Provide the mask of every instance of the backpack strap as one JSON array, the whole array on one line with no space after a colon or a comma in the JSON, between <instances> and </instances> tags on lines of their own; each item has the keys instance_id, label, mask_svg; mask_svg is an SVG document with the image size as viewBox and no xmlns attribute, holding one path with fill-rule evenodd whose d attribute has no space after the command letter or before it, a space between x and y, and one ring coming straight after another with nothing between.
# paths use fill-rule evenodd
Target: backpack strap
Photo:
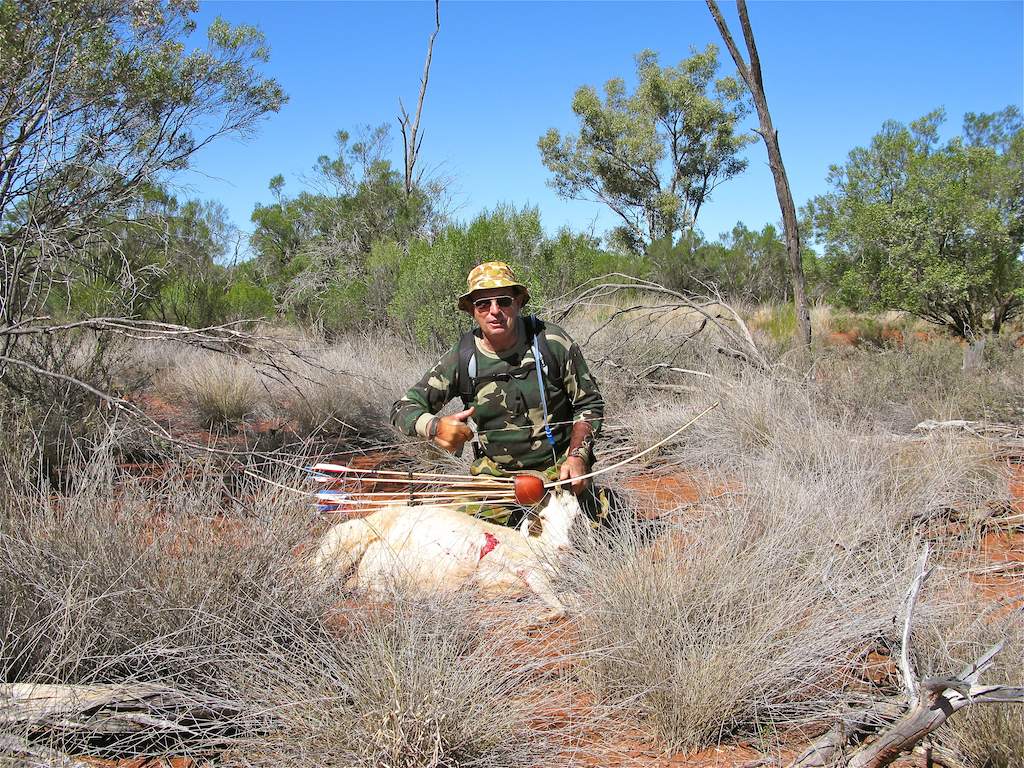
<instances>
[{"instance_id":1,"label":"backpack strap","mask_svg":"<svg viewBox=\"0 0 1024 768\"><path fill-rule=\"evenodd\" d=\"M475 382L477 370L476 357L476 346L475 337L473 331L469 331L460 336L458 351L458 364L456 370L456 386L464 408L469 408L475 396Z\"/></svg>"},{"instance_id":2,"label":"backpack strap","mask_svg":"<svg viewBox=\"0 0 1024 768\"><path fill-rule=\"evenodd\" d=\"M473 331L468 331L460 337L458 347L458 364L456 370L456 388L465 408L470 406L475 397L477 383L476 338ZM527 347L533 347L535 341L540 353L544 369L545 383L550 381L555 388L561 388L564 375L564 371L559 364L558 358L554 355L547 340L545 323L534 315L528 315L523 318L526 331L526 339Z\"/></svg>"},{"instance_id":3,"label":"backpack strap","mask_svg":"<svg viewBox=\"0 0 1024 768\"><path fill-rule=\"evenodd\" d=\"M545 371L545 381L551 380L557 382L556 386L561 388L564 377L564 372L559 365L559 360L554 356L546 337L546 324L535 315L530 315L525 318L528 345L532 346L535 338L540 352Z\"/></svg>"}]
</instances>

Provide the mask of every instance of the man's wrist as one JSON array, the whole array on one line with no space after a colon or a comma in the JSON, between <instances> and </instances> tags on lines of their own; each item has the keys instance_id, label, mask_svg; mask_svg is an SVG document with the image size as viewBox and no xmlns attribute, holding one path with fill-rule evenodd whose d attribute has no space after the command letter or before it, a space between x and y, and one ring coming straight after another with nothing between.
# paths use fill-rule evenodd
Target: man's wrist
<instances>
[{"instance_id":1,"label":"man's wrist","mask_svg":"<svg viewBox=\"0 0 1024 768\"><path fill-rule=\"evenodd\" d=\"M592 462L594 438L593 433L588 430L579 440L573 440L567 455L573 457L581 459L588 465Z\"/></svg>"},{"instance_id":2,"label":"man's wrist","mask_svg":"<svg viewBox=\"0 0 1024 768\"><path fill-rule=\"evenodd\" d=\"M432 440L436 438L441 420L439 416L434 416L426 427L426 435L428 439Z\"/></svg>"},{"instance_id":3,"label":"man's wrist","mask_svg":"<svg viewBox=\"0 0 1024 768\"><path fill-rule=\"evenodd\" d=\"M573 458L581 460L585 465L589 466L591 457L590 449L584 446L580 446L569 451L566 458Z\"/></svg>"}]
</instances>

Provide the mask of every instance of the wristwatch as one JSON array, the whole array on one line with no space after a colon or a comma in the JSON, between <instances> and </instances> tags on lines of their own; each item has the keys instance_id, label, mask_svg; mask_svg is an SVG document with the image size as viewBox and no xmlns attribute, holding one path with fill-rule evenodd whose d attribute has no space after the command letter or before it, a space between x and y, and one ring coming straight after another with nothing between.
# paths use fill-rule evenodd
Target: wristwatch
<instances>
[{"instance_id":1,"label":"wristwatch","mask_svg":"<svg viewBox=\"0 0 1024 768\"><path fill-rule=\"evenodd\" d=\"M584 463L589 464L589 451L585 447L581 446L568 452L568 457L573 458L578 458L583 459Z\"/></svg>"},{"instance_id":2,"label":"wristwatch","mask_svg":"<svg viewBox=\"0 0 1024 768\"><path fill-rule=\"evenodd\" d=\"M573 457L582 459L585 464L589 465L592 459L593 435L587 435L576 448L571 449L568 453L568 457Z\"/></svg>"}]
</instances>

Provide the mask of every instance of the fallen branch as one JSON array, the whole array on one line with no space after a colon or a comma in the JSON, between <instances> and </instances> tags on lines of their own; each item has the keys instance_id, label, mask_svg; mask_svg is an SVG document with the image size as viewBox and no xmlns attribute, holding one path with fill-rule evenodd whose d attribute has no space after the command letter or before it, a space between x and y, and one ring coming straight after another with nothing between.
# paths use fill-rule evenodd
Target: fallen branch
<instances>
[{"instance_id":1,"label":"fallen branch","mask_svg":"<svg viewBox=\"0 0 1024 768\"><path fill-rule=\"evenodd\" d=\"M614 273L586 282L557 314L556 319L563 320L577 308L590 303L599 298L606 298L621 292L638 292L671 299L654 307L643 304L618 309L591 334L591 338L621 315L655 308L669 311L678 310L687 310L695 313L702 318L700 326L685 338L690 339L702 332L711 324L731 346L723 346L717 351L764 370L770 367L766 359L758 348L748 328L737 311L719 296L696 298L669 289L657 283L618 273Z\"/></svg>"},{"instance_id":2,"label":"fallen branch","mask_svg":"<svg viewBox=\"0 0 1024 768\"><path fill-rule=\"evenodd\" d=\"M150 684L60 685L17 683L0 685L0 727L1 731L40 734L49 744L56 737L60 739L88 740L99 737L134 737L140 740L164 739L172 736L187 741L201 741L204 747L223 746L244 723L239 705L224 700Z\"/></svg>"},{"instance_id":3,"label":"fallen branch","mask_svg":"<svg viewBox=\"0 0 1024 768\"><path fill-rule=\"evenodd\" d=\"M1011 703L1024 704L1024 687L980 684L978 679L990 667L1003 646L1001 641L954 677L918 679L911 660L911 626L915 605L921 589L931 570L927 568L928 551L926 547L919 562L917 575L908 590L905 602L905 616L899 665L907 700L899 709L899 715L892 717L892 703L882 702L862 712L846 716L827 733L818 739L791 763L790 768L823 768L834 764L848 768L883 768L900 756L914 750L920 742L958 711L972 704ZM879 735L847 757L845 750L866 735L884 729Z\"/></svg>"}]
</instances>

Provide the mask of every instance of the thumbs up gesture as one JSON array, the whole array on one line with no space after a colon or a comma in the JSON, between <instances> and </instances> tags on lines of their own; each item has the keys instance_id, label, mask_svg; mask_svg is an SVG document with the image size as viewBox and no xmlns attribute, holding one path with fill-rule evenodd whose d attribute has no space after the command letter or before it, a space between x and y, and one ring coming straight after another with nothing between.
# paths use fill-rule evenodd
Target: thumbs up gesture
<instances>
[{"instance_id":1,"label":"thumbs up gesture","mask_svg":"<svg viewBox=\"0 0 1024 768\"><path fill-rule=\"evenodd\" d=\"M437 430L434 439L438 446L452 453L459 453L464 443L472 438L473 432L465 422L474 414L475 406L470 408L440 419L437 426Z\"/></svg>"}]
</instances>

